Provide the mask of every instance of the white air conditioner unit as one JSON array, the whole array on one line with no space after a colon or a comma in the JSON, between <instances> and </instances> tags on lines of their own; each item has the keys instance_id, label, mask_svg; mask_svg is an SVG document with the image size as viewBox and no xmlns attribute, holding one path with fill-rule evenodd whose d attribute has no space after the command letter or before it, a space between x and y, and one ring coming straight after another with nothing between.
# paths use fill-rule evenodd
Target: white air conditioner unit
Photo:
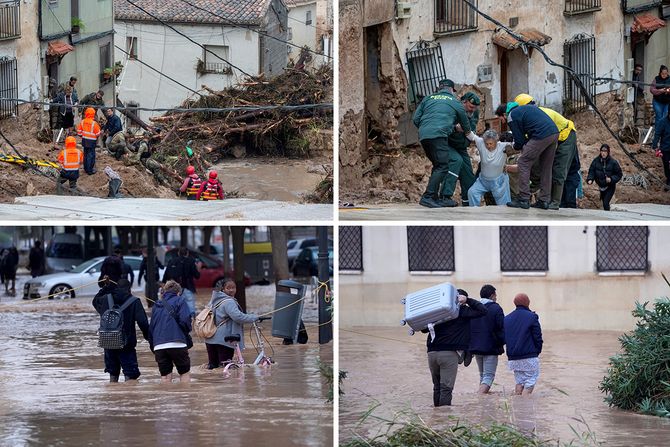
<instances>
[{"instance_id":1,"label":"white air conditioner unit","mask_svg":"<svg viewBox=\"0 0 670 447\"><path fill-rule=\"evenodd\" d=\"M627 58L629 59L625 59L625 72L626 80L632 80L633 71L634 71L635 60L632 58Z\"/></svg>"},{"instance_id":2,"label":"white air conditioner unit","mask_svg":"<svg viewBox=\"0 0 670 447\"><path fill-rule=\"evenodd\" d=\"M412 7L410 2L397 2L396 7L396 19L406 19L411 17L411 11Z\"/></svg>"}]
</instances>

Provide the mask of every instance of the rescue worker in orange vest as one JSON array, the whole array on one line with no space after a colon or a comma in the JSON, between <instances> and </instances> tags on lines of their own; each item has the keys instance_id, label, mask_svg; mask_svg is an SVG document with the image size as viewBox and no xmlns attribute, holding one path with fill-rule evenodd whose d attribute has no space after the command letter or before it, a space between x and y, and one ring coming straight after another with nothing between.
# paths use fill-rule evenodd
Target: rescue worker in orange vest
<instances>
[{"instance_id":1,"label":"rescue worker in orange vest","mask_svg":"<svg viewBox=\"0 0 670 447\"><path fill-rule=\"evenodd\" d=\"M186 169L187 176L184 180L182 185L179 191L187 194L187 200L195 200L202 185L202 180L195 171L195 167L189 165Z\"/></svg>"},{"instance_id":2,"label":"rescue worker in orange vest","mask_svg":"<svg viewBox=\"0 0 670 447\"><path fill-rule=\"evenodd\" d=\"M203 182L196 196L196 200L202 200L206 201L213 200L223 200L224 198L223 190L221 182L217 179L218 175L217 172L213 170L209 172L209 178L207 182Z\"/></svg>"},{"instance_id":3,"label":"rescue worker in orange vest","mask_svg":"<svg viewBox=\"0 0 670 447\"><path fill-rule=\"evenodd\" d=\"M79 177L79 170L83 161L83 153L77 148L75 136L68 136L65 141L65 148L58 154L58 161L62 168L60 174L57 185L57 189L60 194L62 184L69 180L69 188L75 188Z\"/></svg>"},{"instance_id":4,"label":"rescue worker in orange vest","mask_svg":"<svg viewBox=\"0 0 670 447\"><path fill-rule=\"evenodd\" d=\"M85 119L80 122L77 128L77 133L82 139L82 146L84 150L84 170L88 175L92 175L96 173L95 166L95 152L97 144L97 140L101 133L101 129L99 125L95 120L96 111L90 107L85 110Z\"/></svg>"}]
</instances>

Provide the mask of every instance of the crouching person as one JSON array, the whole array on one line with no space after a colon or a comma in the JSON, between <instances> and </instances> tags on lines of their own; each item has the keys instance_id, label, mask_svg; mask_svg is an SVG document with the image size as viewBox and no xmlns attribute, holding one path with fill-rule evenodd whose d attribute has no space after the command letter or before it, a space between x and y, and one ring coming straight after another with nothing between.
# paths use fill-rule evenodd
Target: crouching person
<instances>
[{"instance_id":1,"label":"crouching person","mask_svg":"<svg viewBox=\"0 0 670 447\"><path fill-rule=\"evenodd\" d=\"M190 360L188 349L193 346L189 341L189 334L191 330L191 324L190 311L185 301L180 295L182 288L175 280L169 280L163 287L162 297L153 307L150 325L152 347L161 377L161 382L168 383L172 381L172 371L176 366L180 382L190 382Z\"/></svg>"},{"instance_id":2,"label":"crouching person","mask_svg":"<svg viewBox=\"0 0 670 447\"><path fill-rule=\"evenodd\" d=\"M111 382L118 382L121 370L122 370L126 381L139 379L140 373L136 351L137 342L135 324L139 327L145 340L149 340L149 323L143 307L139 299L131 294L129 285L127 280L121 279L122 271L122 262L117 256L110 256L105 259L101 267L101 275L99 280L100 290L93 299L92 303L97 312L101 315L100 336L100 344L104 349L105 372L109 373ZM116 321L115 316L120 314L121 318ZM116 348L108 348L108 346L120 346Z\"/></svg>"},{"instance_id":3,"label":"crouching person","mask_svg":"<svg viewBox=\"0 0 670 447\"><path fill-rule=\"evenodd\" d=\"M479 207L481 202L482 196L487 192L491 192L498 206L503 206L511 200L509 178L506 172L506 166L507 156L505 151L509 143L499 141L498 133L493 130L487 130L481 138L471 132L467 137L471 140L475 141L480 157L480 161L481 173L473 185L468 191L468 198L470 207Z\"/></svg>"}]
</instances>

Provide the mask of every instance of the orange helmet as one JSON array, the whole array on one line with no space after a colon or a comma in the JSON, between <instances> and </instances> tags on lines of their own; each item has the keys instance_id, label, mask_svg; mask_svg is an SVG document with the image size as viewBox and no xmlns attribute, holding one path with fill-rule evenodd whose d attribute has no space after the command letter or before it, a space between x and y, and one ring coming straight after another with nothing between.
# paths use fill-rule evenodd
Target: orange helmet
<instances>
[{"instance_id":1,"label":"orange helmet","mask_svg":"<svg viewBox=\"0 0 670 447\"><path fill-rule=\"evenodd\" d=\"M195 173L195 169L194 167L189 165L186 169L186 171L187 175L191 175Z\"/></svg>"},{"instance_id":2,"label":"orange helmet","mask_svg":"<svg viewBox=\"0 0 670 447\"><path fill-rule=\"evenodd\" d=\"M85 118L94 118L96 114L96 110L90 107L85 109Z\"/></svg>"},{"instance_id":3,"label":"orange helmet","mask_svg":"<svg viewBox=\"0 0 670 447\"><path fill-rule=\"evenodd\" d=\"M67 136L65 140L65 148L68 149L72 149L76 148L76 141L75 137L71 136Z\"/></svg>"},{"instance_id":4,"label":"orange helmet","mask_svg":"<svg viewBox=\"0 0 670 447\"><path fill-rule=\"evenodd\" d=\"M213 170L209 172L209 178L212 179L216 179L218 175L216 171Z\"/></svg>"}]
</instances>

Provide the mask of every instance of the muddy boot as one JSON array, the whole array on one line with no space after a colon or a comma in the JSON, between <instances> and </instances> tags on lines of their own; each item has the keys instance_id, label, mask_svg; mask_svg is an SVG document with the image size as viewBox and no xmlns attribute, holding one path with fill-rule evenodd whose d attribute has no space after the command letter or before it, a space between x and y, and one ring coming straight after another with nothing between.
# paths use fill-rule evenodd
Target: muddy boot
<instances>
[{"instance_id":1,"label":"muddy boot","mask_svg":"<svg viewBox=\"0 0 670 447\"><path fill-rule=\"evenodd\" d=\"M119 376L117 375L111 375L110 373L110 383L115 383L119 382Z\"/></svg>"}]
</instances>

